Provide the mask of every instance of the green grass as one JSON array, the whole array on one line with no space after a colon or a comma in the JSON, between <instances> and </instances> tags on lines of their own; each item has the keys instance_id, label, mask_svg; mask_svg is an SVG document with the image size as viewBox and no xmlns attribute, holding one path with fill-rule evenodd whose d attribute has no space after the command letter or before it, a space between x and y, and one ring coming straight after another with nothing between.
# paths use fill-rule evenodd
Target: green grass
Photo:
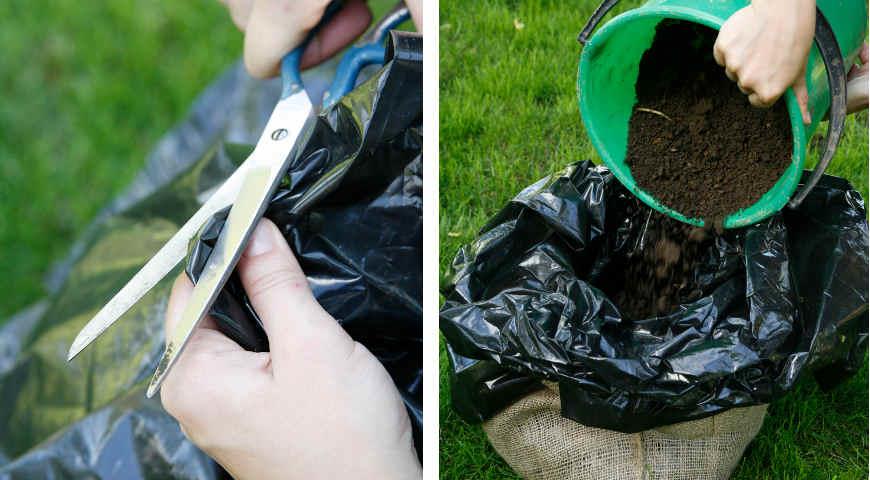
<instances>
[{"instance_id":1,"label":"green grass","mask_svg":"<svg viewBox=\"0 0 870 480\"><path fill-rule=\"evenodd\" d=\"M237 58L241 51L241 37L221 4L215 0L179 1L104 0L96 3L71 0L8 0L0 3L0 97L0 291L4 292L0 307L0 320L43 296L42 277L53 261L62 257L77 234L91 221L97 211L124 188L142 166L155 141L183 117L195 95Z\"/></svg>"},{"instance_id":2,"label":"green grass","mask_svg":"<svg viewBox=\"0 0 870 480\"><path fill-rule=\"evenodd\" d=\"M448 279L450 261L460 245L472 240L478 228L521 188L573 161L597 158L581 124L575 97L576 69L580 51L576 37L596 2L518 1L481 1L473 5L457 0L440 1L440 248L441 284ZM802 382L793 393L771 405L764 427L733 476L738 479L862 479L868 477L868 373L866 365L858 375L829 393L820 392L811 380ZM465 425L450 409L446 362L442 345L440 380L440 478L515 479L509 467L491 450L479 426ZM868 170L867 113L849 118L845 136L828 172L848 178L867 198ZM639 2L621 2L620 11Z\"/></svg>"},{"instance_id":3,"label":"green grass","mask_svg":"<svg viewBox=\"0 0 870 480\"><path fill-rule=\"evenodd\" d=\"M124 189L143 165L156 141L183 118L195 96L241 55L243 38L218 0L105 0L97 2L69 0L6 0L0 3L0 132L0 293L0 321L44 295L43 276L54 262L64 257L71 243L104 205ZM377 17L393 4L391 0L372 0L370 4Z\"/></svg>"}]
</instances>

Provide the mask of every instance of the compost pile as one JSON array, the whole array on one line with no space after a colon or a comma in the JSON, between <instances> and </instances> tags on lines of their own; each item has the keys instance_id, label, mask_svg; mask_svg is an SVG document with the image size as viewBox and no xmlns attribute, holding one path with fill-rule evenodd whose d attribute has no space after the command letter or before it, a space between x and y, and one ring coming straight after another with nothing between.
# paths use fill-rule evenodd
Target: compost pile
<instances>
[{"instance_id":1,"label":"compost pile","mask_svg":"<svg viewBox=\"0 0 870 480\"><path fill-rule=\"evenodd\" d=\"M703 293L695 278L697 272L707 254L713 253L715 233L707 229L697 227L672 219L641 205L637 205L635 215L641 217L642 230L638 238L638 245L624 257L615 257L608 273L602 277L611 284L604 287L624 315L631 319L641 319L670 313L680 305L698 300Z\"/></svg>"},{"instance_id":2,"label":"compost pile","mask_svg":"<svg viewBox=\"0 0 870 480\"><path fill-rule=\"evenodd\" d=\"M651 47L642 57L636 87L637 102L630 120L626 161L638 186L667 206L691 218L705 218L718 225L730 213L753 204L776 183L791 161L792 139L785 101L779 101L770 109L753 108L734 82L728 79L712 55L716 31L692 23L666 20L660 24Z\"/></svg>"}]
</instances>

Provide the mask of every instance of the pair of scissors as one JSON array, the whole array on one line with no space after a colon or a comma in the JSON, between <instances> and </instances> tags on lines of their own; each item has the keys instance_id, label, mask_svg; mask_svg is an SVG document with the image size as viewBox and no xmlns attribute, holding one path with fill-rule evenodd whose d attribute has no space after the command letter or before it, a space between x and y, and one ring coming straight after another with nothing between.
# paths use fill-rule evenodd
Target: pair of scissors
<instances>
[{"instance_id":1,"label":"pair of scissors","mask_svg":"<svg viewBox=\"0 0 870 480\"><path fill-rule=\"evenodd\" d=\"M281 64L282 93L252 153L179 230L81 330L70 348L67 360L71 360L113 324L173 269L186 256L188 243L214 214L226 208L231 207L219 237L177 325L167 335L166 348L148 388L146 397L153 396L177 360L192 333L207 313L235 267L251 234L283 176L291 160L294 147L314 109L301 80L300 64L303 52L310 41L341 7L334 1L326 10L318 26L310 32L303 43L283 58ZM400 2L356 44L348 49L340 62L334 79L323 99L324 107L331 106L352 89L362 68L384 62L384 44L389 31L409 19L408 9Z\"/></svg>"}]
</instances>

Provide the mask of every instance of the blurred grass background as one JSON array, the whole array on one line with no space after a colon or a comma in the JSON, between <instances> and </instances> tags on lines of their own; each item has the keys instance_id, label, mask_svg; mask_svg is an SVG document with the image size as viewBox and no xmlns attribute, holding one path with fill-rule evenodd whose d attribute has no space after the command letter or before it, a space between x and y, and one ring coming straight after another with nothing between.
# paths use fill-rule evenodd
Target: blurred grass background
<instances>
[{"instance_id":1,"label":"blurred grass background","mask_svg":"<svg viewBox=\"0 0 870 480\"><path fill-rule=\"evenodd\" d=\"M69 0L7 0L0 3L0 100L0 293L0 320L43 296L42 277L53 262L63 257L73 239L93 218L96 212L132 180L154 143L177 122L183 118L194 96L241 54L242 38L218 0L181 1L165 0L106 0L94 3Z\"/></svg>"},{"instance_id":2,"label":"blurred grass background","mask_svg":"<svg viewBox=\"0 0 870 480\"><path fill-rule=\"evenodd\" d=\"M195 96L241 55L243 38L219 0L174 1L170 0L106 0L94 3L69 0L7 0L0 3L0 124L0 293L0 321L44 295L43 277L54 262L63 258L75 237L88 225L98 211L125 188L143 165L155 142L185 116ZM395 0L373 0L368 2L376 18L395 4ZM401 28L414 28L409 22Z\"/></svg>"},{"instance_id":3,"label":"blurred grass background","mask_svg":"<svg viewBox=\"0 0 870 480\"><path fill-rule=\"evenodd\" d=\"M459 246L472 240L477 230L523 187L569 163L597 157L584 132L576 102L576 72L580 49L576 37L597 2L486 0L472 4L458 0L440 0L440 186L440 261L442 286L449 278L449 265ZM760 435L749 447L733 479L864 479L868 477L868 372L866 367L848 382L825 394L819 390L812 379L801 382L794 392L772 404ZM488 444L480 427L464 424L450 409L446 357L442 342L440 381L440 478L504 479L516 477ZM867 199L868 181L868 118L866 112L850 117L838 152L827 172L848 178ZM617 12L638 5L639 1L620 2Z\"/></svg>"}]
</instances>

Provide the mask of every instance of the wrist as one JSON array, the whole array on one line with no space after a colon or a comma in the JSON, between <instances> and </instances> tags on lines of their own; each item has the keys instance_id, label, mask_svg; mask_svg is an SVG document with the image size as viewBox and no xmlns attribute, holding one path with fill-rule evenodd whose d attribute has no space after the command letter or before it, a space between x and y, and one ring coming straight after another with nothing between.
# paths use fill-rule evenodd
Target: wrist
<instances>
[{"instance_id":1,"label":"wrist","mask_svg":"<svg viewBox=\"0 0 870 480\"><path fill-rule=\"evenodd\" d=\"M762 27L778 29L782 38L791 44L787 47L791 55L805 63L815 35L816 11L816 0L752 0L751 7L756 13Z\"/></svg>"},{"instance_id":2,"label":"wrist","mask_svg":"<svg viewBox=\"0 0 870 480\"><path fill-rule=\"evenodd\" d=\"M793 23L803 26L804 30L809 29L810 32L814 32L815 22L816 0L751 0L750 4L754 10L761 14L765 18L779 22L791 18Z\"/></svg>"},{"instance_id":3,"label":"wrist","mask_svg":"<svg viewBox=\"0 0 870 480\"><path fill-rule=\"evenodd\" d=\"M751 0L752 7L775 13L782 15L792 12L797 13L805 13L809 10L814 10L816 7L816 0Z\"/></svg>"}]
</instances>

